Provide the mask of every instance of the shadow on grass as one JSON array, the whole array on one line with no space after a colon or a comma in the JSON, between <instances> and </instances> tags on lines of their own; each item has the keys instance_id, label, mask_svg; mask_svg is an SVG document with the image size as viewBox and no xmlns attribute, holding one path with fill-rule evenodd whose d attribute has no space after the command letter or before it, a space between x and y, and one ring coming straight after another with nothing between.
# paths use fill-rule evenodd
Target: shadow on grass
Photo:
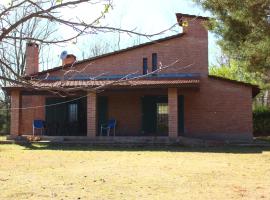
<instances>
[{"instance_id":1,"label":"shadow on grass","mask_svg":"<svg viewBox=\"0 0 270 200\"><path fill-rule=\"evenodd\" d=\"M270 143L270 136L259 136L261 137L257 137L256 140Z\"/></svg>"},{"instance_id":2,"label":"shadow on grass","mask_svg":"<svg viewBox=\"0 0 270 200\"><path fill-rule=\"evenodd\" d=\"M188 152L211 153L222 153L245 154L259 154L265 151L270 151L270 147L249 147L231 146L209 147L196 147L174 146L154 146L150 147L140 146L127 146L125 147L121 145L115 146L95 146L91 144L72 144L58 143L60 144L52 143L43 144L39 143L20 143L17 145L23 146L27 150L44 150L67 151L123 151L127 151L131 152L136 151L141 151L164 152Z\"/></svg>"}]
</instances>

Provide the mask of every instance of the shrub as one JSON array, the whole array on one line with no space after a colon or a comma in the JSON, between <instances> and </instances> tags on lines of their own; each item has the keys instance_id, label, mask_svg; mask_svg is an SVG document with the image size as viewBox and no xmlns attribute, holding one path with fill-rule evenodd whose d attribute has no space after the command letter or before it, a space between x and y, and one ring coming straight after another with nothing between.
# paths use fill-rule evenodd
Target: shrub
<instances>
[{"instance_id":1,"label":"shrub","mask_svg":"<svg viewBox=\"0 0 270 200\"><path fill-rule=\"evenodd\" d=\"M270 136L270 108L266 107L258 107L254 109L253 114L253 122L254 132L254 136Z\"/></svg>"},{"instance_id":2,"label":"shrub","mask_svg":"<svg viewBox=\"0 0 270 200\"><path fill-rule=\"evenodd\" d=\"M9 120L10 122L9 117L9 112L3 104L3 103L0 102L0 135L7 134L9 133L9 122L10 124Z\"/></svg>"}]
</instances>

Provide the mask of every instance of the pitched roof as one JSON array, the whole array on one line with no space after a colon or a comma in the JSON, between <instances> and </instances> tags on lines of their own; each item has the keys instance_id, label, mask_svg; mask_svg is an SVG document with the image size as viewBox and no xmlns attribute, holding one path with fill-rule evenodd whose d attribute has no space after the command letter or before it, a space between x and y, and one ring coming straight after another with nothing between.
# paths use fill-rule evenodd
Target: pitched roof
<instances>
[{"instance_id":1,"label":"pitched roof","mask_svg":"<svg viewBox=\"0 0 270 200\"><path fill-rule=\"evenodd\" d=\"M150 45L162 42L176 38L181 37L185 34L183 33L178 34L174 35L159 39L144 43L130 47L116 51L104 54L97 56L82 60L76 62L73 66L79 64L87 62L96 60L102 58L121 53L135 49ZM50 72L56 71L60 69L69 67L72 65L66 65L63 67L64 66L60 66L46 70L29 75L27 76L35 76L44 74Z\"/></svg>"},{"instance_id":2,"label":"pitched roof","mask_svg":"<svg viewBox=\"0 0 270 200\"><path fill-rule=\"evenodd\" d=\"M252 84L239 81L226 78L214 75L208 75L208 77L213 79L225 81L236 84L245 85L243 86L251 87L252 89L252 96L254 97L260 93L260 89L258 85L256 85Z\"/></svg>"}]
</instances>

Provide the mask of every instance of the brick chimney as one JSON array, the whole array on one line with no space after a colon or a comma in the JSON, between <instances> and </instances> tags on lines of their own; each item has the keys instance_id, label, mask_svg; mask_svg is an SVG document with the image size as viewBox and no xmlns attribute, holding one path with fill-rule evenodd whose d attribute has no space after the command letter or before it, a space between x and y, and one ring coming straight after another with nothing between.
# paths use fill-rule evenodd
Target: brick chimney
<instances>
[{"instance_id":1,"label":"brick chimney","mask_svg":"<svg viewBox=\"0 0 270 200\"><path fill-rule=\"evenodd\" d=\"M72 54L68 54L62 61L62 66L69 65L73 64L76 60L76 56Z\"/></svg>"},{"instance_id":2,"label":"brick chimney","mask_svg":"<svg viewBox=\"0 0 270 200\"><path fill-rule=\"evenodd\" d=\"M39 70L39 45L33 42L28 42L26 45L26 55L25 53L26 58L26 62L25 75L30 75L38 72Z\"/></svg>"},{"instance_id":3,"label":"brick chimney","mask_svg":"<svg viewBox=\"0 0 270 200\"><path fill-rule=\"evenodd\" d=\"M187 33L195 37L207 36L208 32L205 26L204 25L205 22L209 20L209 18L200 16L177 13L176 15L179 25L183 27L183 33Z\"/></svg>"}]
</instances>

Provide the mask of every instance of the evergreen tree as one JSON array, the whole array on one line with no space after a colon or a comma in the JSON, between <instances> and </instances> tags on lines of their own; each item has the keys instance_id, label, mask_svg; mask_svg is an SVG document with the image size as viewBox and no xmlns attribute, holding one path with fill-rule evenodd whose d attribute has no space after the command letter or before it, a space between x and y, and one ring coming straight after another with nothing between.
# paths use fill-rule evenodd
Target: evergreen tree
<instances>
[{"instance_id":1,"label":"evergreen tree","mask_svg":"<svg viewBox=\"0 0 270 200\"><path fill-rule=\"evenodd\" d=\"M246 67L248 71L259 72L263 73L265 76L265 80L270 81L270 0L194 0L197 2L213 14L213 19L209 21L208 26L209 30L212 31L218 35L220 39L218 42L225 54L231 58L238 61L238 64L243 67Z\"/></svg>"}]
</instances>

